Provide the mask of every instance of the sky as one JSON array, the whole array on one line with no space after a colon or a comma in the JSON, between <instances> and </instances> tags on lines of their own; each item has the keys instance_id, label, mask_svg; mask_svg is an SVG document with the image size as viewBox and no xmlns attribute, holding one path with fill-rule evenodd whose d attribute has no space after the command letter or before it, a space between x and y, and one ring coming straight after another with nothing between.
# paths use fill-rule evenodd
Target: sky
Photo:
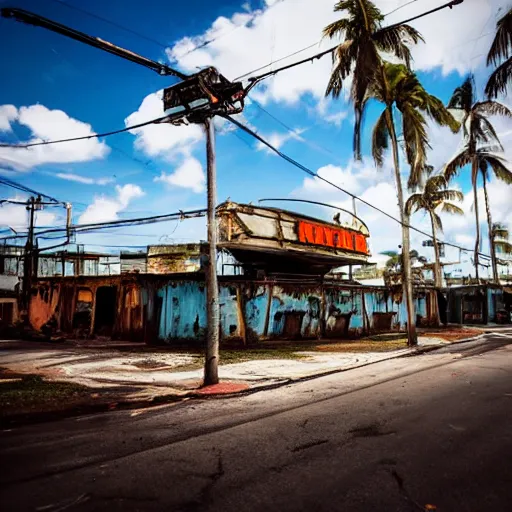
<instances>
[{"instance_id":1,"label":"sky","mask_svg":"<svg viewBox=\"0 0 512 512\"><path fill-rule=\"evenodd\" d=\"M213 64L229 79L250 76L252 70L266 71L310 56L338 42L322 39L322 28L340 16L333 11L334 0L186 1L145 0L143 6L134 2L89 0L86 5L78 0L0 0L0 6L21 7L190 73ZM162 116L161 90L177 81L172 77L161 77L153 71L43 29L0 18L0 70L0 141L14 144L79 136L113 130ZM110 137L24 149L0 148L0 174L73 205L73 222L80 224L161 214L205 207L205 138L200 126L153 125ZM330 56L280 73L254 89L240 118L274 145L308 167L387 212L399 216L389 154L382 169L376 169L370 153L371 129L382 108L378 104L370 105L363 130L363 162L354 162L352 152L353 112L346 95L336 100L324 98L331 67ZM413 67L427 91L447 103L453 91L470 73L474 73L478 96L483 100L483 88L491 69L484 63L498 20L510 7L508 0L465 0L463 4L412 22L426 40L412 49ZM216 120L218 199L255 204L264 197L297 198L321 201L351 209L353 203L345 194L303 173L264 148L248 135ZM115 251L122 247L205 239L205 219L191 219L76 236L90 250ZM381 251L397 250L400 243L400 225L360 203L356 212L369 225L371 250L375 261L384 261ZM444 239L471 248L474 244L474 216L467 168L451 185L467 193L462 206L466 213L463 217L443 216ZM389 25L442 4L447 0L375 0ZM460 149L461 135L430 125L430 162L437 170ZM489 184L493 220L512 224L512 190L493 180ZM6 204L0 207L0 225L18 230L26 228L28 216L23 206ZM64 225L65 209L48 207L37 214L37 226ZM512 135L512 122L497 117L493 121L505 147L509 146ZM333 210L294 203L293 209L331 220ZM0 184L1 198L23 200L28 196ZM431 225L423 213L414 214L412 224L429 232ZM421 246L425 236L412 233L412 246L429 257L428 249ZM481 207L482 251L487 252L485 210ZM447 260L458 261L459 251L447 251ZM309 49L276 63L280 59L311 45ZM468 263L470 255L462 252L462 261ZM407 179L407 165L402 166L403 177Z\"/></svg>"}]
</instances>

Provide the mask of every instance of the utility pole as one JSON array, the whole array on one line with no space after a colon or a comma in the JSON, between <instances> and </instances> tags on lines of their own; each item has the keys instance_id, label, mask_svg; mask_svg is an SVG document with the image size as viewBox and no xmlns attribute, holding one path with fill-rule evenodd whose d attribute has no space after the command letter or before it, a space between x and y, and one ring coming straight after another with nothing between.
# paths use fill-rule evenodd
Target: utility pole
<instances>
[{"instance_id":1,"label":"utility pole","mask_svg":"<svg viewBox=\"0 0 512 512\"><path fill-rule=\"evenodd\" d=\"M34 263L35 265L34 256L35 252L34 241L34 223L35 211L41 202L41 198L30 197L27 203L26 209L29 213L29 218L28 235L25 247L24 270L22 296L23 299L22 304L24 310L28 313L29 309L32 284L34 273Z\"/></svg>"},{"instance_id":2,"label":"utility pole","mask_svg":"<svg viewBox=\"0 0 512 512\"><path fill-rule=\"evenodd\" d=\"M207 228L209 257L206 271L207 285L206 289L207 303L207 336L204 375L204 385L210 385L219 383L218 372L219 348L219 298L217 276L217 232L216 209L217 198L216 189L216 166L215 143L215 130L213 121L211 117L205 117L204 126L206 138L207 162Z\"/></svg>"}]
</instances>

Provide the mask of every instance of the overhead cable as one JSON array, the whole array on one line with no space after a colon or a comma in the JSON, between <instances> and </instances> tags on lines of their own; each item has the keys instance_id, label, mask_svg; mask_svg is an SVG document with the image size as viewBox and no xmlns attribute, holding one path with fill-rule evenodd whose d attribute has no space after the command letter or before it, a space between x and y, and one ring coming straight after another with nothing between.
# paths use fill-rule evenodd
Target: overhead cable
<instances>
[{"instance_id":1,"label":"overhead cable","mask_svg":"<svg viewBox=\"0 0 512 512\"><path fill-rule=\"evenodd\" d=\"M71 230L78 233L83 232L100 231L104 229L114 228L129 225L141 225L190 218L200 217L205 215L207 209L196 209L198 210L180 211L173 213L155 216L120 220L100 223L94 223L75 225L65 228L52 228L37 232L36 236L49 234L52 233L60 233L64 231ZM23 234L16 236L1 237L2 240L20 238L24 238Z\"/></svg>"},{"instance_id":2,"label":"overhead cable","mask_svg":"<svg viewBox=\"0 0 512 512\"><path fill-rule=\"evenodd\" d=\"M0 143L0 147L15 148L28 148L36 146L41 146L60 143L82 140L105 137L125 132L152 124L160 123L171 117L169 116L164 116L134 125L128 126L124 128L103 133L65 139L54 140L37 142L25 144L8 144Z\"/></svg>"},{"instance_id":3,"label":"overhead cable","mask_svg":"<svg viewBox=\"0 0 512 512\"><path fill-rule=\"evenodd\" d=\"M339 186L310 169L284 153L275 147L258 134L246 126L230 116L226 115L224 117L239 128L247 133L269 148L272 151L285 160L309 175L322 181L328 184L346 194L352 198L357 200L369 207L377 211L385 216L401 225L409 228L429 238L433 239L432 235L413 226L405 223L388 213L358 196ZM444 244L453 247L470 252L473 251L455 244L443 241ZM482 257L490 259L490 256L482 253L479 253Z\"/></svg>"},{"instance_id":4,"label":"overhead cable","mask_svg":"<svg viewBox=\"0 0 512 512\"><path fill-rule=\"evenodd\" d=\"M250 88L254 87L259 82L282 71L319 59L335 51L340 45L336 45L319 53L305 59L259 75L250 77L247 79L251 84ZM451 1L428 11L421 13L408 19L382 28L375 33L383 32L395 27L408 23L446 8L451 8L456 5L463 3L464 0L451 0ZM249 72L236 79L237 80L253 73L270 65L270 64ZM295 52L279 60L282 60L301 52L311 47L311 46Z\"/></svg>"},{"instance_id":5,"label":"overhead cable","mask_svg":"<svg viewBox=\"0 0 512 512\"><path fill-rule=\"evenodd\" d=\"M63 202L58 200L53 197L41 192L37 191L8 178L4 176L0 176L0 183L18 190L39 196L44 197L56 203L64 204Z\"/></svg>"}]
</instances>

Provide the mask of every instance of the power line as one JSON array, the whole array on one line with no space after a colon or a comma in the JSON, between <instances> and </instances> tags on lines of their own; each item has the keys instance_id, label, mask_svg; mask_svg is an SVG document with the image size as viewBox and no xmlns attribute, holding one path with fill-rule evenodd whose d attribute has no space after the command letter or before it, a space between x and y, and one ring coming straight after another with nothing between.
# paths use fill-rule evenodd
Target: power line
<instances>
[{"instance_id":1,"label":"power line","mask_svg":"<svg viewBox=\"0 0 512 512\"><path fill-rule=\"evenodd\" d=\"M0 183L24 192L47 198L56 203L64 204L63 202L56 199L48 195L30 188L15 181L8 178L2 176L0 179Z\"/></svg>"},{"instance_id":2,"label":"power line","mask_svg":"<svg viewBox=\"0 0 512 512\"><path fill-rule=\"evenodd\" d=\"M400 220L395 217L358 196L346 190L308 168L276 148L257 133L230 116L226 114L225 118L269 148L279 156L301 170L309 175L319 179L330 185L351 197L358 200L369 207L377 211L390 219L419 233L429 238L433 238L432 235L417 228L409 224L405 224ZM446 245L451 246L466 251L471 252L471 250L448 242L442 242ZM491 258L487 254L479 253L482 257Z\"/></svg>"},{"instance_id":3,"label":"power line","mask_svg":"<svg viewBox=\"0 0 512 512\"><path fill-rule=\"evenodd\" d=\"M148 121L134 125L129 126L125 128L103 133L65 139L45 141L32 143L15 145L9 144L0 144L0 147L13 148L30 148L30 147L47 145L61 143L75 141L88 139L104 137L121 133L135 129L152 124L160 123L169 118L169 116L165 116Z\"/></svg>"},{"instance_id":4,"label":"power line","mask_svg":"<svg viewBox=\"0 0 512 512\"><path fill-rule=\"evenodd\" d=\"M272 76L280 72L305 63L319 59L330 53L334 52L340 45L335 45L335 46L305 59L262 74L257 76L251 77L247 79L250 82L252 87L267 77ZM377 33L385 31L390 29L410 22L446 8L451 8L456 5L463 3L464 0L451 0L450 2L400 22L384 27L376 32ZM240 76L244 77L253 73L263 68L270 66L272 62L263 67ZM297 53L300 53L308 48L301 49L293 54L287 56L280 60L285 59ZM234 80L237 81L240 77Z\"/></svg>"},{"instance_id":5,"label":"power line","mask_svg":"<svg viewBox=\"0 0 512 512\"><path fill-rule=\"evenodd\" d=\"M384 15L384 16L388 16L393 13L398 11L405 7L418 1L419 0L410 0L410 1L400 6L399 6L385 14Z\"/></svg>"},{"instance_id":6,"label":"power line","mask_svg":"<svg viewBox=\"0 0 512 512\"><path fill-rule=\"evenodd\" d=\"M75 232L90 232L104 229L113 228L130 225L141 225L174 220L179 220L204 216L207 210L205 209L196 209L198 210L184 211L180 211L173 213L155 216L129 219L98 223L91 223L78 225L74 225L69 228L53 228L37 232L37 236L53 233L59 233L69 229ZM19 238L23 238L25 235L18 235L0 238L3 240Z\"/></svg>"},{"instance_id":7,"label":"power line","mask_svg":"<svg viewBox=\"0 0 512 512\"><path fill-rule=\"evenodd\" d=\"M155 44L165 49L169 46L161 42L148 36L134 30L130 28L108 19L97 14L86 10L82 8L75 5L69 4L61 0L50 0L73 10L77 11L104 22L119 29L123 30L129 33L147 41Z\"/></svg>"},{"instance_id":8,"label":"power line","mask_svg":"<svg viewBox=\"0 0 512 512\"><path fill-rule=\"evenodd\" d=\"M292 128L277 117L266 109L257 101L251 97L251 102L263 112L270 117L287 130L291 134L311 147L316 150L334 157L339 160L339 155L337 155L332 151L307 139L301 135L297 133L297 131Z\"/></svg>"},{"instance_id":9,"label":"power line","mask_svg":"<svg viewBox=\"0 0 512 512\"><path fill-rule=\"evenodd\" d=\"M290 57L294 56L307 50L321 43L321 40L306 47L296 51L292 53L260 67L252 70L234 79L235 82L240 80L251 74L261 70L271 65L282 61Z\"/></svg>"},{"instance_id":10,"label":"power line","mask_svg":"<svg viewBox=\"0 0 512 512\"><path fill-rule=\"evenodd\" d=\"M50 0L56 3L60 4L77 11L104 22L154 44L166 50L171 47L171 44L166 44L162 42L128 27L77 6L69 4L61 0ZM247 25L246 24L253 20L255 16L254 16L246 23L235 27L229 32L221 34L214 38L205 41L177 57L177 61L199 49L201 49L229 35L236 30Z\"/></svg>"}]
</instances>

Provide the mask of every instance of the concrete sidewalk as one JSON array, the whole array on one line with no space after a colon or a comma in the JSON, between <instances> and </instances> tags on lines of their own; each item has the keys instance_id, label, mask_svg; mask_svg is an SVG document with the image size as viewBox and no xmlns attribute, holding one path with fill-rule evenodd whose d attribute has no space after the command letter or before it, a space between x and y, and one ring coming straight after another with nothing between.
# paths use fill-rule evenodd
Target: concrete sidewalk
<instances>
[{"instance_id":1,"label":"concrete sidewalk","mask_svg":"<svg viewBox=\"0 0 512 512\"><path fill-rule=\"evenodd\" d=\"M71 382L97 388L129 387L133 390L125 399L130 400L148 399L166 395L185 396L193 394L201 387L203 372L203 359L200 354L194 353L151 351L128 353L117 350L99 350L79 348L56 348L40 344L37 349L26 350L13 347L0 353L0 366L14 373L27 374L37 374L48 380ZM272 358L270 349L270 357L222 365L222 352L219 372L222 382L235 384L236 390L262 388L333 372L347 370L386 360L405 356L427 348L440 346L451 343L441 338L420 336L418 348L373 352L331 352L325 349L321 351L292 351L290 358Z\"/></svg>"}]
</instances>

